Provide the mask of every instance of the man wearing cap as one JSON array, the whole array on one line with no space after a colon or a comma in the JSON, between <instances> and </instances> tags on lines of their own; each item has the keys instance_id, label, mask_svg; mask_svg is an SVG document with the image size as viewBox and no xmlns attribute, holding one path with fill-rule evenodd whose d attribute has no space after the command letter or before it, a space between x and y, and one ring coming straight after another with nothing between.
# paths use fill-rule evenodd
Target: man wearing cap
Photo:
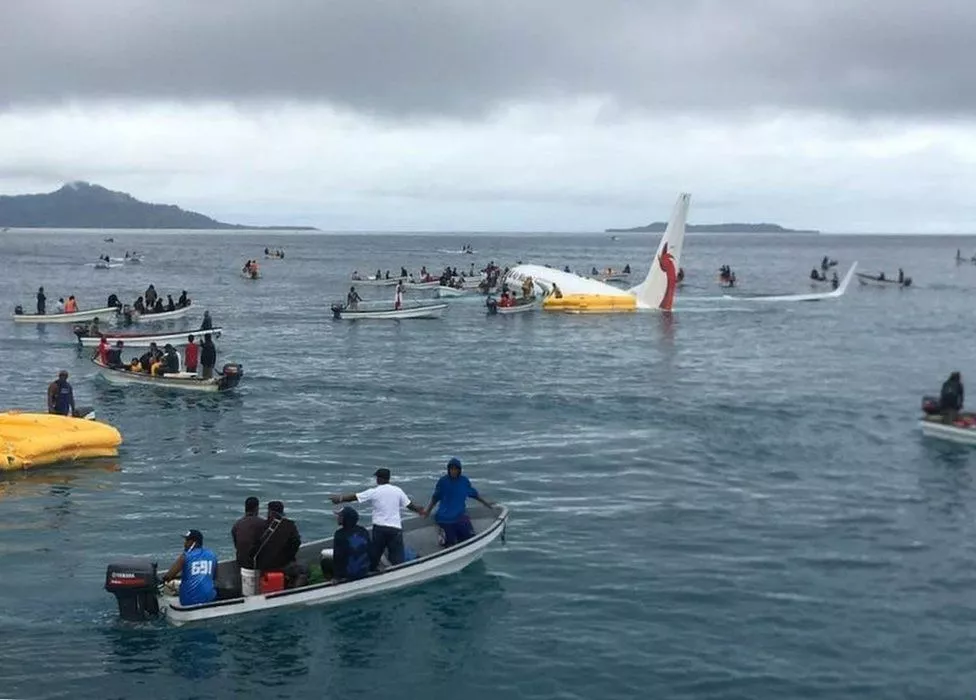
<instances>
[{"instance_id":1,"label":"man wearing cap","mask_svg":"<svg viewBox=\"0 0 976 700\"><path fill-rule=\"evenodd\" d=\"M391 566L403 563L405 557L402 530L401 510L405 508L422 516L426 513L423 508L414 504L402 489L389 483L391 474L389 469L381 468L374 472L377 486L362 492L331 496L331 501L335 504L349 502L372 503L372 533L371 570L376 571L382 556L386 551Z\"/></svg>"},{"instance_id":2,"label":"man wearing cap","mask_svg":"<svg viewBox=\"0 0 976 700\"><path fill-rule=\"evenodd\" d=\"M184 551L163 577L164 584L176 578L181 578L179 593L180 606L196 605L211 602L217 598L216 577L218 562L216 555L210 550L203 547L203 535L199 530L191 529L184 534Z\"/></svg>"},{"instance_id":3,"label":"man wearing cap","mask_svg":"<svg viewBox=\"0 0 976 700\"><path fill-rule=\"evenodd\" d=\"M447 474L438 480L426 511L429 516L437 505L435 521L442 530L444 546L449 547L474 537L474 530L466 511L466 500L472 498L493 509L494 504L480 496L467 477L462 475L462 465L460 460L455 457L450 459L447 465Z\"/></svg>"},{"instance_id":4,"label":"man wearing cap","mask_svg":"<svg viewBox=\"0 0 976 700\"><path fill-rule=\"evenodd\" d=\"M69 375L67 371L61 370L58 375L58 379L51 383L48 388L47 397L48 409L49 413L66 416L73 415L75 411L75 403L73 395L73 389L67 380Z\"/></svg>"},{"instance_id":5,"label":"man wearing cap","mask_svg":"<svg viewBox=\"0 0 976 700\"><path fill-rule=\"evenodd\" d=\"M232 528L231 533L236 552L236 560L241 569L242 595L253 595L257 593L256 587L257 575L251 553L256 547L265 528L265 520L259 516L259 499L251 495L244 501L245 515L235 522Z\"/></svg>"}]
</instances>

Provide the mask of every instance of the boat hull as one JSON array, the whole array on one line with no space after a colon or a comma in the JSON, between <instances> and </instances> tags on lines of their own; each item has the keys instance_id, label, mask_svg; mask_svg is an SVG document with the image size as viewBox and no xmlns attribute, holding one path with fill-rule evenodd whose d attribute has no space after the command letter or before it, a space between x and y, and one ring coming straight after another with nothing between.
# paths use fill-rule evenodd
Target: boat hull
<instances>
[{"instance_id":1,"label":"boat hull","mask_svg":"<svg viewBox=\"0 0 976 700\"><path fill-rule=\"evenodd\" d=\"M136 385L149 386L162 389L198 393L215 393L228 391L235 388L239 383L243 373L239 372L235 377L229 379L225 376L216 376L210 379L204 379L188 373L166 374L155 376L141 372L133 372L123 369L113 369L101 364L96 360L92 360L101 375L107 382L117 386L127 386Z\"/></svg>"},{"instance_id":2,"label":"boat hull","mask_svg":"<svg viewBox=\"0 0 976 700\"><path fill-rule=\"evenodd\" d=\"M187 344L189 335L193 335L201 340L205 334L211 334L212 338L219 338L222 334L222 328L212 328L214 329L182 331L177 333L159 334L118 334L106 333L102 334L106 339L109 345L114 345L118 341L122 341L125 348L148 348L153 342L162 347L168 343L175 346ZM79 338L80 344L84 347L97 347L100 342L101 336L84 336Z\"/></svg>"},{"instance_id":3,"label":"boat hull","mask_svg":"<svg viewBox=\"0 0 976 700\"><path fill-rule=\"evenodd\" d=\"M970 428L959 427L951 424L942 423L939 419L934 420L922 419L920 422L921 433L926 437L948 441L960 444L972 445L976 446L976 427Z\"/></svg>"},{"instance_id":4,"label":"boat hull","mask_svg":"<svg viewBox=\"0 0 976 700\"><path fill-rule=\"evenodd\" d=\"M339 584L325 583L272 593L243 597L196 606L180 607L177 596L159 595L159 607L170 623L178 625L289 607L334 604L418 585L458 572L482 558L488 547L504 534L508 516L508 509L502 506L493 511L480 507L469 512L477 534L472 539L446 549L439 548L436 543L437 528L432 521L418 518L404 522L404 540L406 545L421 553L421 558L385 570L362 579ZM307 567L318 566L319 552L331 546L332 539L322 539L302 545L296 559ZM239 575L236 562L230 561L218 566L218 585L224 576ZM476 517L476 512L489 513L484 517Z\"/></svg>"},{"instance_id":5,"label":"boat hull","mask_svg":"<svg viewBox=\"0 0 976 700\"><path fill-rule=\"evenodd\" d=\"M337 306L332 307L334 320L393 320L416 319L433 319L440 318L447 308L447 303L438 303L413 306L405 306L398 310L390 308L371 309L365 308L351 310Z\"/></svg>"},{"instance_id":6,"label":"boat hull","mask_svg":"<svg viewBox=\"0 0 976 700\"><path fill-rule=\"evenodd\" d=\"M488 313L491 315L514 315L533 312L540 310L543 306L543 298L537 298L531 302L518 304L514 306L505 307L498 305L488 305Z\"/></svg>"},{"instance_id":7,"label":"boat hull","mask_svg":"<svg viewBox=\"0 0 976 700\"><path fill-rule=\"evenodd\" d=\"M187 315L193 306L187 306L170 311L140 314L133 312L132 317L133 323L149 323L166 321L181 318Z\"/></svg>"},{"instance_id":8,"label":"boat hull","mask_svg":"<svg viewBox=\"0 0 976 700\"><path fill-rule=\"evenodd\" d=\"M900 282L896 279L887 279L881 280L867 273L857 273L856 276L860 285L865 286L871 286L885 288L891 287L902 288L910 286L910 280L906 279L904 282Z\"/></svg>"},{"instance_id":9,"label":"boat hull","mask_svg":"<svg viewBox=\"0 0 976 700\"><path fill-rule=\"evenodd\" d=\"M118 313L118 307L106 307L102 308L70 313L38 315L34 314L16 314L12 317L15 323L34 323L38 324L57 323L75 323L85 321L90 321L97 317L101 319L104 318L115 317Z\"/></svg>"}]
</instances>

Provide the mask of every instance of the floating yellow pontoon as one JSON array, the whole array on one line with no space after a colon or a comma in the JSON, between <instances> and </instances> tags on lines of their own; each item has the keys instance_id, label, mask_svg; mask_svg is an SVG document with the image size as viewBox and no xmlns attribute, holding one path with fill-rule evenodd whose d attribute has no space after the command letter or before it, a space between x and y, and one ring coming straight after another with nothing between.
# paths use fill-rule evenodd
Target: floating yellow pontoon
<instances>
[{"instance_id":1,"label":"floating yellow pontoon","mask_svg":"<svg viewBox=\"0 0 976 700\"><path fill-rule=\"evenodd\" d=\"M637 310L637 299L630 295L565 294L561 297L549 296L542 305L545 311L558 311L576 313L632 312Z\"/></svg>"},{"instance_id":2,"label":"floating yellow pontoon","mask_svg":"<svg viewBox=\"0 0 976 700\"><path fill-rule=\"evenodd\" d=\"M112 426L95 421L50 414L11 412L0 413L0 471L20 470L53 463L91 458L116 456L122 440L120 433Z\"/></svg>"}]
</instances>

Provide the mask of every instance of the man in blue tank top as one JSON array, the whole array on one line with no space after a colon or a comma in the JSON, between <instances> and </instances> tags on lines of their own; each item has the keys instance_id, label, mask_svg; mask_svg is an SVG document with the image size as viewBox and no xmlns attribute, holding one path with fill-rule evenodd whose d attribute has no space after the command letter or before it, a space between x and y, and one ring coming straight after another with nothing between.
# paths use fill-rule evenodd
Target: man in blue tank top
<instances>
[{"instance_id":1,"label":"man in blue tank top","mask_svg":"<svg viewBox=\"0 0 976 700\"><path fill-rule=\"evenodd\" d=\"M448 462L446 475L441 477L437 483L430 502L425 511L429 517L433 508L438 505L435 520L443 532L444 546L449 547L474 537L474 529L466 511L466 502L469 497L477 500L489 508L493 508L494 504L480 496L467 477L463 476L461 461L455 457Z\"/></svg>"},{"instance_id":2,"label":"man in blue tank top","mask_svg":"<svg viewBox=\"0 0 976 700\"><path fill-rule=\"evenodd\" d=\"M184 536L184 551L163 577L163 581L167 582L177 578L181 579L179 594L180 605L187 606L211 602L217 598L216 577L218 562L216 555L210 550L203 547L203 534L197 530L188 530Z\"/></svg>"}]
</instances>

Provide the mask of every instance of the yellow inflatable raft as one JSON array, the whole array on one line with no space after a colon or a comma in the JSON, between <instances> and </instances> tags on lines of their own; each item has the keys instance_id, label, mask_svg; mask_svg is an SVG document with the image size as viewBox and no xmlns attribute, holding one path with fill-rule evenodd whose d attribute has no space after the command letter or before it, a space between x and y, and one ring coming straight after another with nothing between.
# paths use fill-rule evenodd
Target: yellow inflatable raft
<instances>
[{"instance_id":1,"label":"yellow inflatable raft","mask_svg":"<svg viewBox=\"0 0 976 700\"><path fill-rule=\"evenodd\" d=\"M122 440L120 433L112 426L94 421L50 414L6 412L0 414L0 471L20 470L58 462L100 457L115 457Z\"/></svg>"},{"instance_id":2,"label":"yellow inflatable raft","mask_svg":"<svg viewBox=\"0 0 976 700\"><path fill-rule=\"evenodd\" d=\"M574 313L636 312L636 298L629 295L614 296L608 295L584 294L565 294L561 297L549 296L544 302L543 309L547 311L557 311Z\"/></svg>"}]
</instances>

